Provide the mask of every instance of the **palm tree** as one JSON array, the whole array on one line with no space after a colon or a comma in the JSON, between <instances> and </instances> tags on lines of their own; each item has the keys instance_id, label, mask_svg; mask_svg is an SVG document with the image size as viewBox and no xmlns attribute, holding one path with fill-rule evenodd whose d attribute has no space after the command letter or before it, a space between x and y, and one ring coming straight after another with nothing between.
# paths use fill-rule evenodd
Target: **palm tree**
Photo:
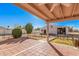
<instances>
[{"instance_id":1,"label":"palm tree","mask_svg":"<svg viewBox=\"0 0 79 59\"><path fill-rule=\"evenodd\" d=\"M9 30L9 28L11 26L7 26Z\"/></svg>"}]
</instances>

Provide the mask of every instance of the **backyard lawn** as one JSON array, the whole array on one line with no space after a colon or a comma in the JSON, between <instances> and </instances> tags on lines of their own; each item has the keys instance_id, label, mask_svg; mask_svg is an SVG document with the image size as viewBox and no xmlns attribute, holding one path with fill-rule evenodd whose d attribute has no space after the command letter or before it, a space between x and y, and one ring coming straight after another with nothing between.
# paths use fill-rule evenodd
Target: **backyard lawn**
<instances>
[{"instance_id":1,"label":"backyard lawn","mask_svg":"<svg viewBox=\"0 0 79 59\"><path fill-rule=\"evenodd\" d=\"M54 43L67 45L74 46L75 44L74 40L70 39L68 39L64 38L66 39L62 38L64 39L56 38L53 40L51 40L51 43Z\"/></svg>"}]
</instances>

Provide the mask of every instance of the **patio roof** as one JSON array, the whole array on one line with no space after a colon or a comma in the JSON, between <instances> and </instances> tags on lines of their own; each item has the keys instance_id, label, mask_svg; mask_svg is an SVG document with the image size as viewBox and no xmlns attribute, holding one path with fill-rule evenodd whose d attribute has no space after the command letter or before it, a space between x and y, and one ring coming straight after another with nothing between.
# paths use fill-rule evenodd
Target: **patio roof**
<instances>
[{"instance_id":1,"label":"patio roof","mask_svg":"<svg viewBox=\"0 0 79 59\"><path fill-rule=\"evenodd\" d=\"M70 3L15 3L15 5L20 7L25 10L38 17L48 22L58 22L68 20L74 20L74 19L78 20L79 18L79 4L77 3L72 4Z\"/></svg>"}]
</instances>

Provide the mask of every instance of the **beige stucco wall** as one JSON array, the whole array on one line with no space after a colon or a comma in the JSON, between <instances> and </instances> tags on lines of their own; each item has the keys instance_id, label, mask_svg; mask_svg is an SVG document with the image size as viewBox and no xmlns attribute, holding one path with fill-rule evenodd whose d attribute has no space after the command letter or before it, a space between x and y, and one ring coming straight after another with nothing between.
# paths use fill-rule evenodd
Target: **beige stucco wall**
<instances>
[{"instance_id":1,"label":"beige stucco wall","mask_svg":"<svg viewBox=\"0 0 79 59\"><path fill-rule=\"evenodd\" d=\"M57 34L57 28L62 28L58 26L51 26L53 27L49 26L49 34ZM68 27L64 27L66 28L66 34L70 33L69 32L69 31ZM41 29L46 29L46 27L45 27Z\"/></svg>"},{"instance_id":2,"label":"beige stucco wall","mask_svg":"<svg viewBox=\"0 0 79 59\"><path fill-rule=\"evenodd\" d=\"M49 33L52 34L57 34L57 27L53 26L54 27L49 27Z\"/></svg>"},{"instance_id":3,"label":"beige stucco wall","mask_svg":"<svg viewBox=\"0 0 79 59\"><path fill-rule=\"evenodd\" d=\"M0 34L3 34L4 33L4 29L0 29Z\"/></svg>"},{"instance_id":4,"label":"beige stucco wall","mask_svg":"<svg viewBox=\"0 0 79 59\"><path fill-rule=\"evenodd\" d=\"M69 34L69 29L70 28L66 27L66 34Z\"/></svg>"}]
</instances>

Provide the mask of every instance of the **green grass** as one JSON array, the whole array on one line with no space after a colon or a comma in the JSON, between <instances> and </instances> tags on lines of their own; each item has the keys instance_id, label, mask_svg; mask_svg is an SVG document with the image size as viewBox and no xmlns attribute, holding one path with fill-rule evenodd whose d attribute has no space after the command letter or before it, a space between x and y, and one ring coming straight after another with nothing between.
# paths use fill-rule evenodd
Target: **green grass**
<instances>
[{"instance_id":1,"label":"green grass","mask_svg":"<svg viewBox=\"0 0 79 59\"><path fill-rule=\"evenodd\" d=\"M75 42L71 39L66 39L62 38L64 39L56 38L55 39L51 41L51 43L55 43L68 45L73 46L74 46Z\"/></svg>"}]
</instances>

